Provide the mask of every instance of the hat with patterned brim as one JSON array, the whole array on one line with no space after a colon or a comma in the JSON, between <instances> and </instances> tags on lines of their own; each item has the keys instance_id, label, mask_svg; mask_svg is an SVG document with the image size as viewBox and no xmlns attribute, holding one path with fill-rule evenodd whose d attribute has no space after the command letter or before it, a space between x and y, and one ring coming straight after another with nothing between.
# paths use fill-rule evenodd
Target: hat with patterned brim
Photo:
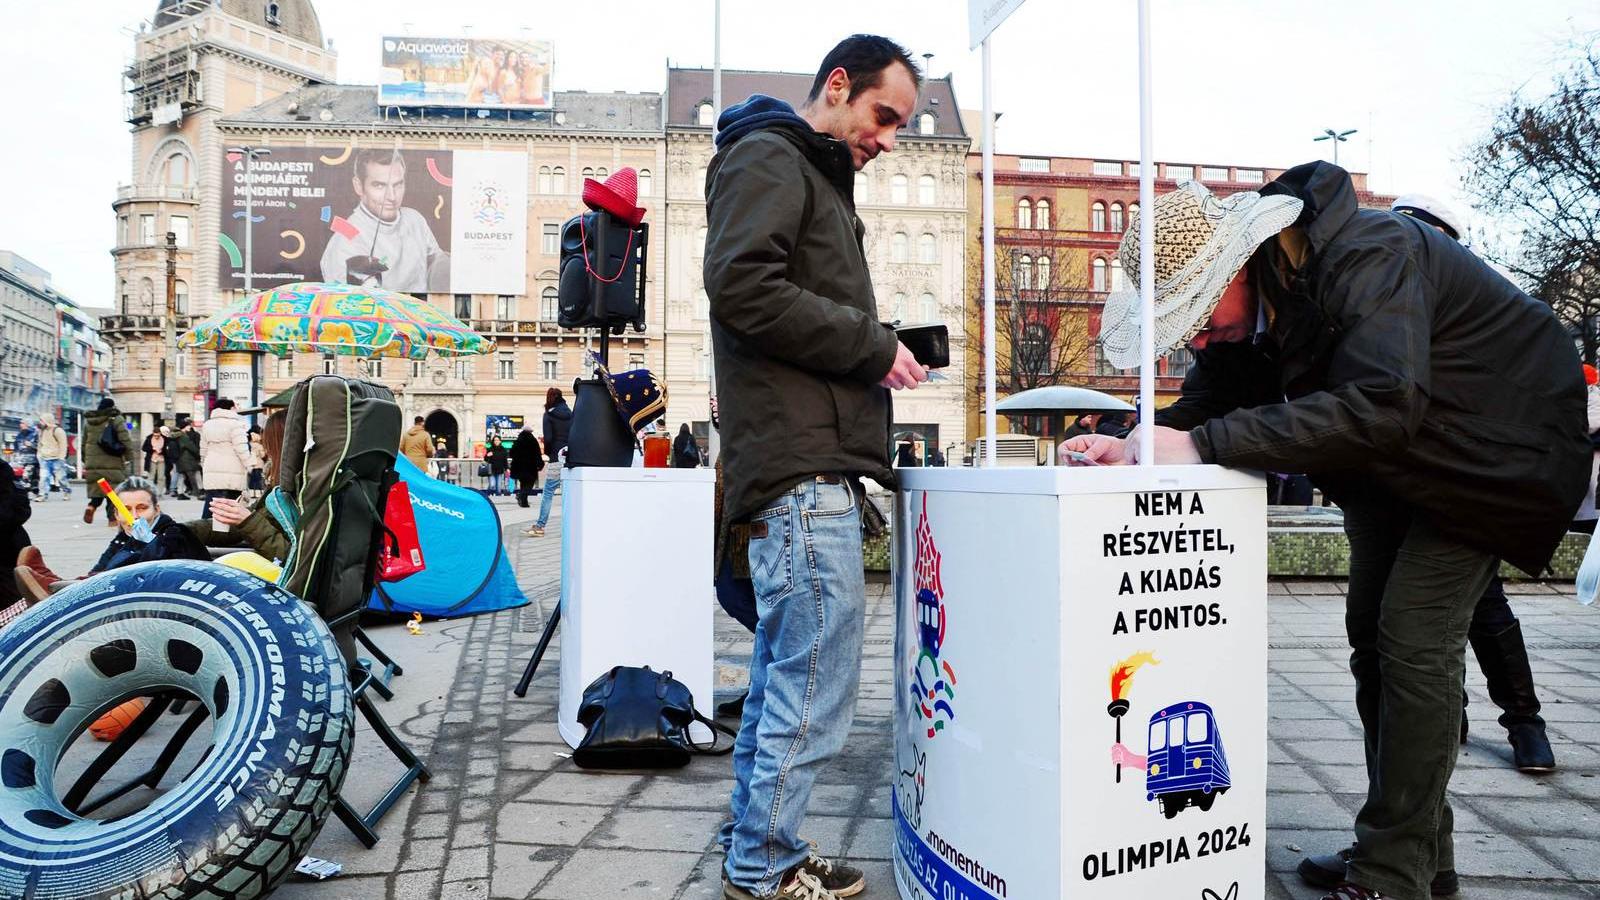
<instances>
[{"instance_id":1,"label":"hat with patterned brim","mask_svg":"<svg viewBox=\"0 0 1600 900\"><path fill-rule=\"evenodd\" d=\"M1205 327L1228 285L1260 244L1296 222L1303 205L1301 199L1282 195L1264 197L1252 191L1218 198L1199 182L1185 181L1175 190L1155 199L1155 354L1160 357L1191 339ZM1142 210L1133 214L1118 253L1131 288L1110 294L1105 305L1099 339L1108 362L1119 369L1135 368L1141 361L1141 320L1139 220Z\"/></svg>"},{"instance_id":2,"label":"hat with patterned brim","mask_svg":"<svg viewBox=\"0 0 1600 900\"><path fill-rule=\"evenodd\" d=\"M595 353L587 354L596 374L607 388L618 412L630 435L635 435L648 424L665 415L667 391L665 386L649 369L638 369L612 374Z\"/></svg>"}]
</instances>

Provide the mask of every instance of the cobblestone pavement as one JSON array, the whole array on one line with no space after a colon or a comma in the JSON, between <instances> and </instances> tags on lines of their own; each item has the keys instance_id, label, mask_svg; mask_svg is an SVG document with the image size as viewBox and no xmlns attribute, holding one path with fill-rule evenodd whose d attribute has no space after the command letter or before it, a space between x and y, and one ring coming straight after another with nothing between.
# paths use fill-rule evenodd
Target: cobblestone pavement
<instances>
[{"instance_id":1,"label":"cobblestone pavement","mask_svg":"<svg viewBox=\"0 0 1600 900\"><path fill-rule=\"evenodd\" d=\"M345 863L347 875L327 882L289 884L279 898L712 898L720 896L720 853L711 849L731 785L727 758L700 758L685 770L654 774L594 774L573 767L554 724L560 641L554 644L524 701L509 694L557 597L560 523L544 539L520 536L530 513L504 502L508 551L534 606L455 622L428 623L426 637L411 638L398 629L378 629L379 639L409 668L385 710L434 767L434 781L401 802L383 823L379 847L364 851L331 819L312 853ZM1569 585L1509 585L1523 624L1560 769L1550 777L1528 777L1509 769L1509 749L1494 719L1481 677L1469 662L1472 731L1451 786L1464 897L1496 899L1600 897L1600 613L1574 603ZM1343 632L1342 583L1275 582L1269 585L1271 728L1267 896L1274 898L1315 898L1292 875L1299 858L1348 844L1352 817L1364 797L1365 777ZM865 867L870 885L866 897L893 897L889 816L892 608L884 585L871 586L861 696L847 750L820 777L805 831L829 853L845 855ZM106 532L63 521L82 507L57 502L35 514L35 540L62 543L57 559L96 556ZM717 613L718 701L737 694L750 642L742 628ZM346 792L360 799L393 767L358 736L358 760Z\"/></svg>"}]
</instances>

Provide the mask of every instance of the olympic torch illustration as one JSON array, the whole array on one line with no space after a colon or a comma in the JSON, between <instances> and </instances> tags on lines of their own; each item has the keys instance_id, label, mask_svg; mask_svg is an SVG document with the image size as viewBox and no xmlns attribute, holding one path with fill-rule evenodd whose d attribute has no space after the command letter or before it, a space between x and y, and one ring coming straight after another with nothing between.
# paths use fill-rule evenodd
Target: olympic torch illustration
<instances>
[{"instance_id":1,"label":"olympic torch illustration","mask_svg":"<svg viewBox=\"0 0 1600 900\"><path fill-rule=\"evenodd\" d=\"M1107 708L1108 713L1115 721L1115 743L1121 745L1121 718L1130 710L1130 704L1127 698L1134 674L1138 669L1147 664L1159 664L1151 651L1140 651L1112 667L1110 675L1111 701ZM1115 776L1117 784L1121 782L1122 766L1118 761L1115 765Z\"/></svg>"}]
</instances>

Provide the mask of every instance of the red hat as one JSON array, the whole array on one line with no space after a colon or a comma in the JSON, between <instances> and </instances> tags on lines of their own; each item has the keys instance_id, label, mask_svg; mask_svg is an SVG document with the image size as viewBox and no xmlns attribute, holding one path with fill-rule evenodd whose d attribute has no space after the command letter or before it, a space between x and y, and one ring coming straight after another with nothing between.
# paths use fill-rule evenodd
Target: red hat
<instances>
[{"instance_id":1,"label":"red hat","mask_svg":"<svg viewBox=\"0 0 1600 900\"><path fill-rule=\"evenodd\" d=\"M585 179L582 194L583 203L592 210L609 212L630 226L639 225L647 212L637 204L638 190L635 169L625 166L612 174L603 183L590 178Z\"/></svg>"},{"instance_id":2,"label":"red hat","mask_svg":"<svg viewBox=\"0 0 1600 900\"><path fill-rule=\"evenodd\" d=\"M1585 363L1582 367L1586 382L1590 386L1594 386L1600 378L1600 373L1597 373L1596 367Z\"/></svg>"}]
</instances>

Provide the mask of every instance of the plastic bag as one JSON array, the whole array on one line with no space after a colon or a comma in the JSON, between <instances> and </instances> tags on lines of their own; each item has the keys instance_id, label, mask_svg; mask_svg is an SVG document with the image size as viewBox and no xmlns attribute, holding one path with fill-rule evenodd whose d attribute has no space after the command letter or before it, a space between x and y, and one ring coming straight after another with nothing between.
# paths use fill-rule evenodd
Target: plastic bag
<instances>
[{"instance_id":1,"label":"plastic bag","mask_svg":"<svg viewBox=\"0 0 1600 900\"><path fill-rule=\"evenodd\" d=\"M1600 589L1600 541L1592 535L1577 575L1576 582L1577 599L1584 605L1591 605L1595 602L1597 593Z\"/></svg>"}]
</instances>

